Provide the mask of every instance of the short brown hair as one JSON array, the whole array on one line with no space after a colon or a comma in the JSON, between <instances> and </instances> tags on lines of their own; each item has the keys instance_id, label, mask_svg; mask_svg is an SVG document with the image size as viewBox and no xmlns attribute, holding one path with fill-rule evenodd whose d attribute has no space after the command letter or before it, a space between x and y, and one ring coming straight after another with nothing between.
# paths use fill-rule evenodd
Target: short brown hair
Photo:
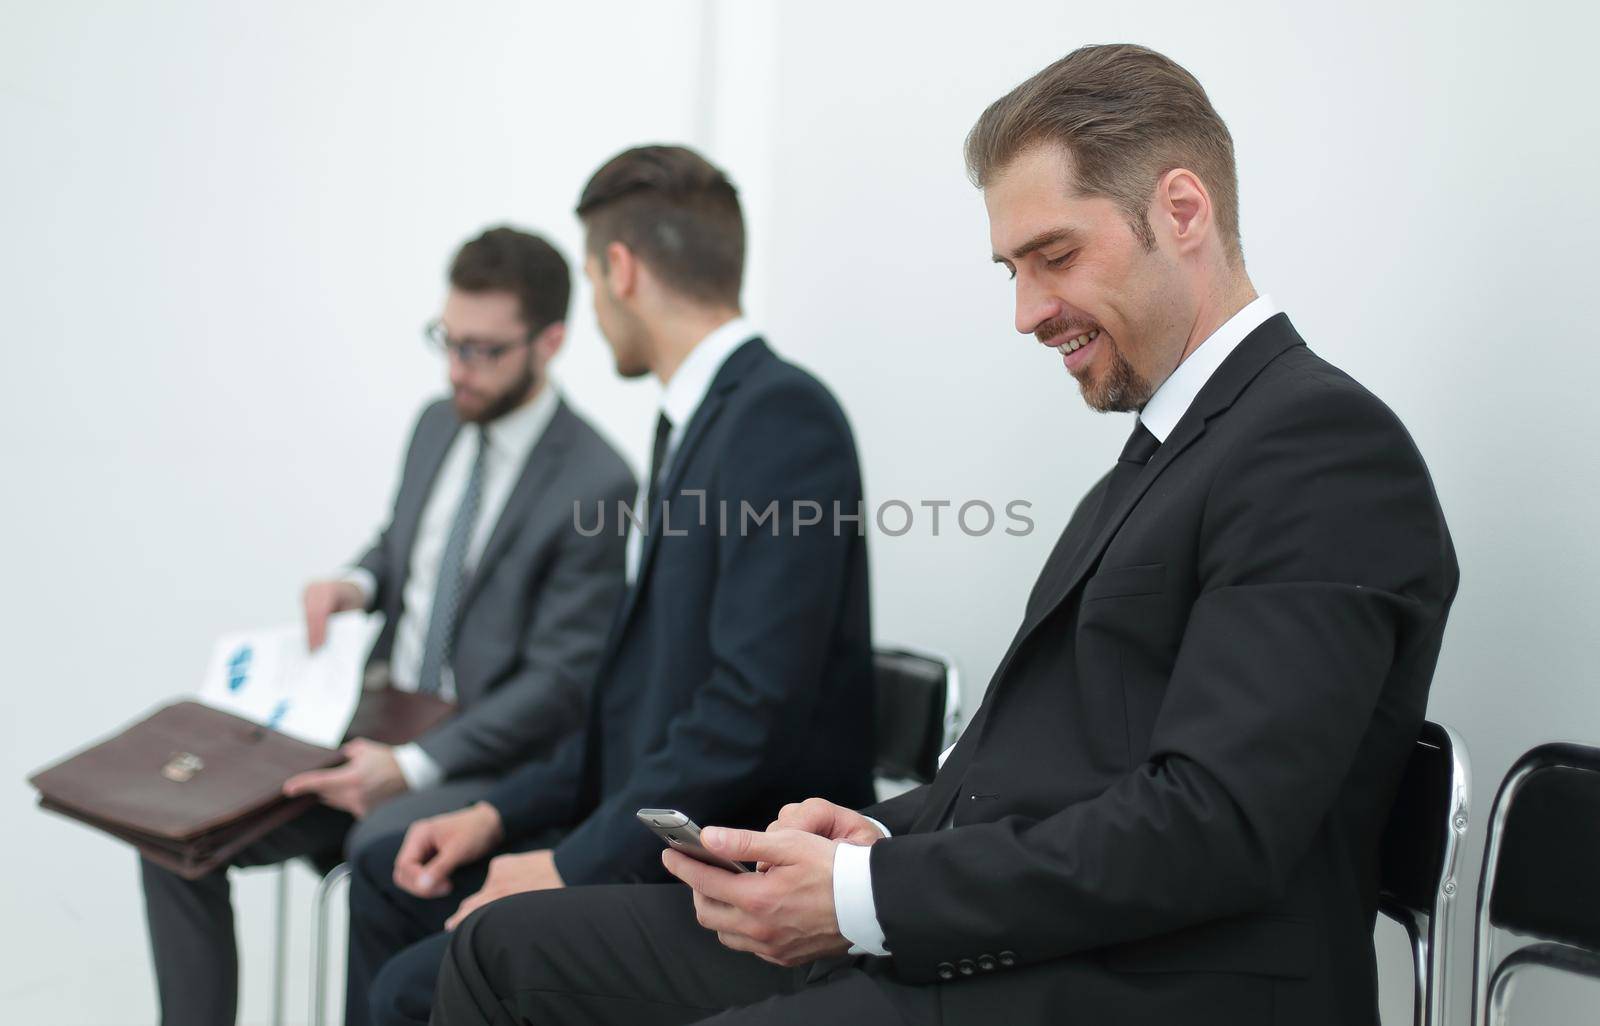
<instances>
[{"instance_id":1,"label":"short brown hair","mask_svg":"<svg viewBox=\"0 0 1600 1026\"><path fill-rule=\"evenodd\" d=\"M532 336L553 323L565 321L570 299L571 285L570 270L566 260L551 244L540 236L505 226L496 226L462 245L452 261L449 272L449 284L464 292L508 291L517 295L523 320Z\"/></svg>"},{"instance_id":2,"label":"short brown hair","mask_svg":"<svg viewBox=\"0 0 1600 1026\"><path fill-rule=\"evenodd\" d=\"M1231 135L1200 84L1188 71L1160 53L1132 44L1083 46L1043 69L986 108L966 138L965 155L969 176L980 189L1024 150L1038 143L1060 143L1071 154L1079 194L1112 198L1128 216L1135 233L1148 248L1156 243L1146 212L1160 176L1179 166L1196 172L1212 196L1221 236L1230 259L1241 263L1235 157Z\"/></svg>"},{"instance_id":3,"label":"short brown hair","mask_svg":"<svg viewBox=\"0 0 1600 1026\"><path fill-rule=\"evenodd\" d=\"M632 148L612 158L596 171L583 190L575 212L586 225L589 251L601 256L612 242L622 242L637 254L669 288L697 301L738 306L745 254L744 223L737 191L723 172L694 151L680 146L652 145Z\"/></svg>"}]
</instances>

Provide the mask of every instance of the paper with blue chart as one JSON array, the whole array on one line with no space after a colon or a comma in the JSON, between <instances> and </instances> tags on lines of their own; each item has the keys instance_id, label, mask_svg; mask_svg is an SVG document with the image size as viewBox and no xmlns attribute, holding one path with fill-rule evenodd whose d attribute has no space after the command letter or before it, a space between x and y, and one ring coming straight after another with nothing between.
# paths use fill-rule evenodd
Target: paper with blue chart
<instances>
[{"instance_id":1,"label":"paper with blue chart","mask_svg":"<svg viewBox=\"0 0 1600 1026\"><path fill-rule=\"evenodd\" d=\"M314 653L308 651L304 623L233 633L221 637L213 649L199 697L203 703L270 727L308 743L334 748L340 744L353 716L360 696L365 662L382 622L382 616L353 611L330 616L325 644Z\"/></svg>"}]
</instances>

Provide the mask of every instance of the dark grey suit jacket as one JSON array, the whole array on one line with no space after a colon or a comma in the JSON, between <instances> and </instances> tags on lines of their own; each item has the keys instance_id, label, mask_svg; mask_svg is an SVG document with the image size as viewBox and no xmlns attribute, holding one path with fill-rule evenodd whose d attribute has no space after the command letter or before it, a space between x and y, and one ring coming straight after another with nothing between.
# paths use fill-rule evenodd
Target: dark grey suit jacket
<instances>
[{"instance_id":1,"label":"dark grey suit jacket","mask_svg":"<svg viewBox=\"0 0 1600 1026\"><path fill-rule=\"evenodd\" d=\"M636 481L619 454L562 401L532 451L483 550L463 596L452 666L460 713L418 741L448 778L499 772L545 753L579 725L609 623L624 588L624 539L609 530L587 538L575 528L574 502L580 504L592 522L596 501L610 513L635 496ZM387 620L370 656L373 664L389 661L419 521L438 471L461 424L448 400L428 406L420 416L410 444L390 523L358 563L377 580L371 608L384 613Z\"/></svg>"}]
</instances>

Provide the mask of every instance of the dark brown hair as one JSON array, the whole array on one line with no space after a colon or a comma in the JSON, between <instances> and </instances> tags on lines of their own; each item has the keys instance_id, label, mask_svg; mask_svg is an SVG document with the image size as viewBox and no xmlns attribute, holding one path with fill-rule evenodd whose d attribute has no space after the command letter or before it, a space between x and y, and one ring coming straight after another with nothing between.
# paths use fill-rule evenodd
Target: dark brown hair
<instances>
[{"instance_id":1,"label":"dark brown hair","mask_svg":"<svg viewBox=\"0 0 1600 1026\"><path fill-rule=\"evenodd\" d=\"M463 245L453 259L449 272L449 284L464 292L510 291L518 297L522 317L532 336L551 324L565 320L570 300L571 286L570 270L565 258L543 237L505 226L488 229Z\"/></svg>"},{"instance_id":2,"label":"dark brown hair","mask_svg":"<svg viewBox=\"0 0 1600 1026\"><path fill-rule=\"evenodd\" d=\"M583 190L575 211L587 228L588 249L603 260L606 246L619 241L633 251L665 285L691 299L738 307L745 253L744 221L736 189L721 170L690 149L679 146L652 145L633 148L615 156L596 171Z\"/></svg>"},{"instance_id":3,"label":"dark brown hair","mask_svg":"<svg viewBox=\"0 0 1600 1026\"><path fill-rule=\"evenodd\" d=\"M1156 244L1146 213L1157 182L1167 172L1180 166L1198 174L1212 198L1221 238L1231 261L1243 262L1239 233L1236 165L1231 135L1198 81L1188 71L1160 53L1132 44L1083 46L1043 69L986 108L966 138L965 155L969 176L981 188L1025 150L1039 143L1057 143L1070 153L1079 194L1111 198L1128 216L1133 230L1147 248Z\"/></svg>"}]
</instances>

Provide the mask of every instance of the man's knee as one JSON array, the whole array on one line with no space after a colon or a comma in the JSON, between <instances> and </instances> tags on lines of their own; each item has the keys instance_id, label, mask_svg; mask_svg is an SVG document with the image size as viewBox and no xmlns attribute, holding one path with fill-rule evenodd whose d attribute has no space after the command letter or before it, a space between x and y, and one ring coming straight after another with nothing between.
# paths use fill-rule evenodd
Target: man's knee
<instances>
[{"instance_id":1,"label":"man's knee","mask_svg":"<svg viewBox=\"0 0 1600 1026\"><path fill-rule=\"evenodd\" d=\"M446 935L436 935L406 949L383 965L370 987L368 1001L371 1022L376 1026L409 1026L428 1023L441 961L446 944Z\"/></svg>"},{"instance_id":2,"label":"man's knee","mask_svg":"<svg viewBox=\"0 0 1600 1026\"><path fill-rule=\"evenodd\" d=\"M483 980L499 994L508 981L493 979L493 967L506 965L507 961L503 956L513 943L524 962L540 962L536 948L540 939L549 934L550 923L530 916L526 909L529 904L546 903L549 895L562 892L535 891L500 898L474 911L449 935L448 950L444 953L443 962L458 967L470 967L470 974ZM540 930L529 930L529 922L540 922Z\"/></svg>"}]
</instances>

